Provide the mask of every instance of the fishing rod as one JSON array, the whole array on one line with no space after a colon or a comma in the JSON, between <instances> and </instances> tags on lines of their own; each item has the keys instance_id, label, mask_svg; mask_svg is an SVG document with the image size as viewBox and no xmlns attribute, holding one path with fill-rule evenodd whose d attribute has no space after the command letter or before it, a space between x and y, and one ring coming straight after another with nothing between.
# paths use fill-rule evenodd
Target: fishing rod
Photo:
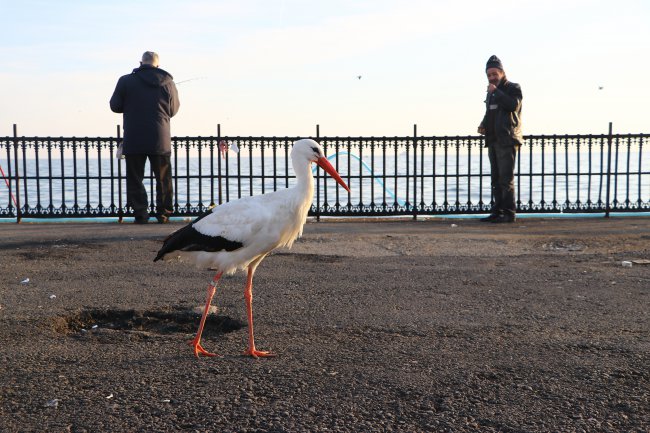
<instances>
[{"instance_id":1,"label":"fishing rod","mask_svg":"<svg viewBox=\"0 0 650 433\"><path fill-rule=\"evenodd\" d=\"M9 192L10 195L16 207L16 209L18 209L18 205L16 200L12 192L7 178L1 165L0 166L0 172L2 175L8 188Z\"/></svg>"},{"instance_id":2,"label":"fishing rod","mask_svg":"<svg viewBox=\"0 0 650 433\"><path fill-rule=\"evenodd\" d=\"M192 78L180 81L175 83L177 85L188 82L198 80L207 79L207 77L194 77L196 78Z\"/></svg>"}]
</instances>

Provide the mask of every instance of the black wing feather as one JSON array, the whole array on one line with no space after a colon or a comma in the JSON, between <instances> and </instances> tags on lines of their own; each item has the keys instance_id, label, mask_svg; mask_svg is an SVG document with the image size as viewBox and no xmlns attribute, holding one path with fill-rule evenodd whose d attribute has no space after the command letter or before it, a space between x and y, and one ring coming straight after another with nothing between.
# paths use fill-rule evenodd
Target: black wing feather
<instances>
[{"instance_id":1,"label":"black wing feather","mask_svg":"<svg viewBox=\"0 0 650 433\"><path fill-rule=\"evenodd\" d=\"M208 252L227 251L233 251L243 247L243 243L238 241L233 241L220 236L210 236L199 233L193 226L196 222L212 213L212 210L208 210L192 222L168 236L164 241L162 248L158 252L154 262L162 259L165 255L174 251L204 251Z\"/></svg>"}]
</instances>

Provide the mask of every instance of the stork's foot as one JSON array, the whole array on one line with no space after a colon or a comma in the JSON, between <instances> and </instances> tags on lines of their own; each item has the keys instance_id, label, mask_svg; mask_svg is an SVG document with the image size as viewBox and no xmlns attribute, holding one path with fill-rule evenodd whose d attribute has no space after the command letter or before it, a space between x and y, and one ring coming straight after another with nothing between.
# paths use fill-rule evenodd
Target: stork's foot
<instances>
[{"instance_id":1,"label":"stork's foot","mask_svg":"<svg viewBox=\"0 0 650 433\"><path fill-rule=\"evenodd\" d=\"M250 356L254 358L265 357L272 357L277 356L273 353L268 351L262 351L254 349L255 348L251 349L250 348L243 352L243 355L248 356Z\"/></svg>"},{"instance_id":2,"label":"stork's foot","mask_svg":"<svg viewBox=\"0 0 650 433\"><path fill-rule=\"evenodd\" d=\"M217 354L209 352L202 347L199 341L195 339L196 340L189 341L188 344L189 345L193 348L194 354L198 359L201 355L204 356L210 357L221 356Z\"/></svg>"}]
</instances>

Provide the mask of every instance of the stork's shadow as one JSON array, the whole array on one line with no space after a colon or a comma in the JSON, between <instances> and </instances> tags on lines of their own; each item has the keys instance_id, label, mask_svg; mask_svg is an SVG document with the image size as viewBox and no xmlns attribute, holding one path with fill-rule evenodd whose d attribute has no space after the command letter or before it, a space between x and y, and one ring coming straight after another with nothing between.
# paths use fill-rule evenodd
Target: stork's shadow
<instances>
[{"instance_id":1,"label":"stork's shadow","mask_svg":"<svg viewBox=\"0 0 650 433\"><path fill-rule=\"evenodd\" d=\"M48 319L50 327L56 332L67 335L77 335L97 330L130 331L136 331L154 334L170 334L179 333L190 334L195 333L201 317L198 313L183 307L168 307L160 310L142 310L94 309L85 309L69 314ZM223 334L239 330L246 326L242 321L218 314L209 314L206 319L206 332L210 334Z\"/></svg>"}]
</instances>

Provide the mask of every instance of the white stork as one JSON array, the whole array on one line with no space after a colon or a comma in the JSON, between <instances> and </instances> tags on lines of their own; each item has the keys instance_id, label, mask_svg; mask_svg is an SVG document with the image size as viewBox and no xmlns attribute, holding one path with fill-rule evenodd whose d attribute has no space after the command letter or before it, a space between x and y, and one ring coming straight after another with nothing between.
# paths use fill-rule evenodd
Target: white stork
<instances>
[{"instance_id":1,"label":"white stork","mask_svg":"<svg viewBox=\"0 0 650 433\"><path fill-rule=\"evenodd\" d=\"M224 273L229 274L247 268L248 273L245 294L249 331L249 345L244 354L256 357L274 356L271 352L257 350L254 341L252 302L252 280L256 268L268 253L279 247L291 247L296 238L300 236L313 200L314 184L310 163L315 162L328 173L344 188L349 192L349 188L325 156L321 146L312 139L302 139L293 144L291 157L296 179L294 187L262 195L246 197L217 206L199 217L191 223L168 236L154 261L176 259L192 263L199 267L216 269L217 273L207 290L207 299L196 337L188 343L193 347L194 355L217 356L203 348L200 343L201 336L218 280Z\"/></svg>"}]
</instances>

